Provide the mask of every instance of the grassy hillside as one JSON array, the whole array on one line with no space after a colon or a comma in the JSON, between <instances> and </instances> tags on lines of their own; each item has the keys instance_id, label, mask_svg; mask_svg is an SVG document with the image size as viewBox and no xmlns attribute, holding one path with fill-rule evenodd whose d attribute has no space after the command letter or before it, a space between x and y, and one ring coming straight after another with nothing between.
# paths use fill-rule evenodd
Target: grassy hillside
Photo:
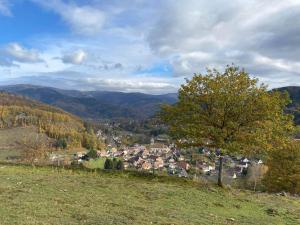
<instances>
[{"instance_id":1,"label":"grassy hillside","mask_svg":"<svg viewBox=\"0 0 300 225\"><path fill-rule=\"evenodd\" d=\"M284 87L276 89L274 89L282 92L287 91L289 95L292 102L293 103L289 104L287 111L293 114L295 118L294 119L295 122L298 126L300 123L300 107L299 109L300 103L300 87L296 86L287 86L289 87Z\"/></svg>"},{"instance_id":2,"label":"grassy hillside","mask_svg":"<svg viewBox=\"0 0 300 225\"><path fill-rule=\"evenodd\" d=\"M45 225L52 224L95 224L99 225L120 224L204 224L250 224L261 225L300 224L300 202L299 198L235 191L223 190L212 187L199 186L194 183L177 180L165 181L161 178L145 178L134 177L124 174L98 173L63 170L59 171L49 168L37 168L17 166L0 165L0 217L1 225L8 225L15 224L22 225L41 224Z\"/></svg>"}]
</instances>

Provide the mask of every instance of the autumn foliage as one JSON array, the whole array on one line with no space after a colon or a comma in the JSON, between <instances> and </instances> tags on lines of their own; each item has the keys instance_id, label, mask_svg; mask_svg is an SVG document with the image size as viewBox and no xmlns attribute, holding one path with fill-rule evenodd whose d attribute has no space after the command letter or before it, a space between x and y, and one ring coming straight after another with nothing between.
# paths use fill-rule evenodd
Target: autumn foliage
<instances>
[{"instance_id":1,"label":"autumn foliage","mask_svg":"<svg viewBox=\"0 0 300 225\"><path fill-rule=\"evenodd\" d=\"M93 132L88 132L81 119L63 111L63 110L22 97L6 93L0 93L0 128L24 127L31 126L37 127L38 132L46 134L50 138L54 139L58 141L65 140L67 147L85 147L91 149L98 149L102 147L102 143L98 140Z\"/></svg>"}]
</instances>

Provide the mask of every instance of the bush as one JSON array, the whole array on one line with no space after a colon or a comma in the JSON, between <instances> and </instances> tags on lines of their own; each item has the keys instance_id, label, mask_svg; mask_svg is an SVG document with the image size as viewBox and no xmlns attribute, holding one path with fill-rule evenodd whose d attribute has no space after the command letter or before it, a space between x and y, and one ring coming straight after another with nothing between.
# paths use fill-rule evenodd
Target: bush
<instances>
[{"instance_id":1,"label":"bush","mask_svg":"<svg viewBox=\"0 0 300 225\"><path fill-rule=\"evenodd\" d=\"M57 148L66 149L67 147L67 143L66 139L62 138L61 138L59 139L58 139L55 145Z\"/></svg>"},{"instance_id":2,"label":"bush","mask_svg":"<svg viewBox=\"0 0 300 225\"><path fill-rule=\"evenodd\" d=\"M104 169L109 170L113 169L113 163L111 159L107 158L104 164Z\"/></svg>"},{"instance_id":3,"label":"bush","mask_svg":"<svg viewBox=\"0 0 300 225\"><path fill-rule=\"evenodd\" d=\"M87 153L87 155L88 157L94 159L98 157L97 152L96 150L92 149Z\"/></svg>"},{"instance_id":4,"label":"bush","mask_svg":"<svg viewBox=\"0 0 300 225\"><path fill-rule=\"evenodd\" d=\"M293 194L300 193L300 143L291 143L290 145L284 148L279 148L275 150L271 153L268 162L267 160L268 171L263 181L268 191L273 192L287 191Z\"/></svg>"},{"instance_id":5,"label":"bush","mask_svg":"<svg viewBox=\"0 0 300 225\"><path fill-rule=\"evenodd\" d=\"M124 169L124 165L122 160L120 160L117 162L116 169L119 170L123 170Z\"/></svg>"},{"instance_id":6,"label":"bush","mask_svg":"<svg viewBox=\"0 0 300 225\"><path fill-rule=\"evenodd\" d=\"M117 165L117 159L115 158L114 157L112 161L113 167L113 169L116 169Z\"/></svg>"}]
</instances>

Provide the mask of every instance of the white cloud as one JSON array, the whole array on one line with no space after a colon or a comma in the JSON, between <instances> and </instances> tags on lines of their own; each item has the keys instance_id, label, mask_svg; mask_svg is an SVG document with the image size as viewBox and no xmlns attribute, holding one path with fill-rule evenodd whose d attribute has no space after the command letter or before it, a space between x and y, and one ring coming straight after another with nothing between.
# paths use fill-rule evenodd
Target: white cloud
<instances>
[{"instance_id":1,"label":"white cloud","mask_svg":"<svg viewBox=\"0 0 300 225\"><path fill-rule=\"evenodd\" d=\"M254 58L255 63L265 66L266 68L271 67L272 67L275 69L280 71L293 72L297 71L298 74L300 71L300 62L292 62L281 59L274 59L260 55L256 55Z\"/></svg>"},{"instance_id":2,"label":"white cloud","mask_svg":"<svg viewBox=\"0 0 300 225\"><path fill-rule=\"evenodd\" d=\"M87 53L81 49L80 50L70 53L66 54L62 57L62 61L65 63L67 63L79 65L83 63L87 58Z\"/></svg>"},{"instance_id":3,"label":"white cloud","mask_svg":"<svg viewBox=\"0 0 300 225\"><path fill-rule=\"evenodd\" d=\"M1 14L5 16L12 16L12 13L9 6L9 2L6 0L0 0L0 14Z\"/></svg>"},{"instance_id":4,"label":"white cloud","mask_svg":"<svg viewBox=\"0 0 300 225\"><path fill-rule=\"evenodd\" d=\"M7 84L12 84L17 82L22 83L49 86L65 89L77 89L87 91L99 90L106 91L136 92L140 92L156 94L167 93L173 93L177 91L179 84L183 80L179 79L175 79L175 84L174 82L174 78L137 77L133 78L130 76L114 76L110 78L100 73L96 74L90 74L67 70L62 71L50 72L34 74L31 76L25 76L14 78L7 79Z\"/></svg>"},{"instance_id":5,"label":"white cloud","mask_svg":"<svg viewBox=\"0 0 300 225\"><path fill-rule=\"evenodd\" d=\"M73 31L79 34L84 35L90 35L98 33L102 28L104 24L105 20L105 13L101 10L97 8L88 5L80 6L76 5L74 2L66 3L61 0L32 0L38 3L43 6L57 13L62 17L64 21L72 27Z\"/></svg>"},{"instance_id":6,"label":"white cloud","mask_svg":"<svg viewBox=\"0 0 300 225\"><path fill-rule=\"evenodd\" d=\"M31 0L59 15L62 20L71 27L72 34L57 36L53 33L44 39L40 36L31 38L32 45L44 50L38 58L43 58L47 63L48 67L38 64L23 63L20 67L11 69L15 74L34 74L42 76L46 73L52 74L58 71L76 71L82 76L75 76L71 73L65 74L63 78L66 84L70 85L74 88L80 88L84 86L102 89L109 88L113 90L133 91L156 92L176 89L185 77L191 76L195 73L204 72L206 67L214 67L218 69L223 69L225 65L233 63L244 68L252 74L258 76L272 86L283 86L299 80L300 50L300 0L253 0L249 1L241 0L216 0L212 1L202 0L163 0L159 1L137 0L112 0L108 1L96 0L83 1L79 0ZM5 53L5 59L0 54L0 65L4 66L20 65L21 61L34 62L33 50L21 47L18 54ZM165 65L172 75L163 71ZM24 60L24 55L32 60ZM162 81L156 78L167 78ZM53 84L58 83L58 77Z\"/></svg>"},{"instance_id":7,"label":"white cloud","mask_svg":"<svg viewBox=\"0 0 300 225\"><path fill-rule=\"evenodd\" d=\"M220 67L233 63L245 68L251 72L265 73L261 76L270 76L275 73L283 70L296 73L298 72L299 59L300 49L300 22L298 18L300 17L300 1L294 0L280 1L282 0L268 0L264 1L256 0L248 1L240 0L230 1L224 0L208 1L202 0L176 1L166 0L160 10L160 14L156 23L150 30L147 40L154 53L168 59L173 67L175 76L185 76L194 74L196 72L202 72L204 68L209 66ZM262 60L257 60L257 55L272 59L272 69L265 62L265 66L269 69L263 69ZM193 56L193 54L200 52L201 56Z\"/></svg>"},{"instance_id":8,"label":"white cloud","mask_svg":"<svg viewBox=\"0 0 300 225\"><path fill-rule=\"evenodd\" d=\"M170 84L170 81L166 79L152 78L153 79L145 78L135 78L127 79L121 78L117 79L101 78L87 78L86 81L89 85L96 89L101 89L105 88L107 90L123 91L126 92L137 92L160 93L167 93L174 92L177 90L178 86L174 84Z\"/></svg>"},{"instance_id":9,"label":"white cloud","mask_svg":"<svg viewBox=\"0 0 300 225\"><path fill-rule=\"evenodd\" d=\"M18 43L10 43L0 50L0 59L2 62L6 62L7 65L17 63L34 63L43 62L38 51L34 49L28 49L22 46Z\"/></svg>"}]
</instances>

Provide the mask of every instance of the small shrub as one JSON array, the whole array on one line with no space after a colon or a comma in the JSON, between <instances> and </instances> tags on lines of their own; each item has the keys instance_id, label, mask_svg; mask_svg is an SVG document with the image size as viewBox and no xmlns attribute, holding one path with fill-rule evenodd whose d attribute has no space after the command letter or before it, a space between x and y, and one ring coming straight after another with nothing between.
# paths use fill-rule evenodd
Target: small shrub
<instances>
[{"instance_id":1,"label":"small shrub","mask_svg":"<svg viewBox=\"0 0 300 225\"><path fill-rule=\"evenodd\" d=\"M109 170L113 169L113 163L111 159L107 158L104 164L104 168L105 170Z\"/></svg>"},{"instance_id":2,"label":"small shrub","mask_svg":"<svg viewBox=\"0 0 300 225\"><path fill-rule=\"evenodd\" d=\"M113 167L113 169L116 169L117 167L117 159L115 158L114 157L112 161Z\"/></svg>"},{"instance_id":3,"label":"small shrub","mask_svg":"<svg viewBox=\"0 0 300 225\"><path fill-rule=\"evenodd\" d=\"M123 170L124 169L124 165L122 160L118 160L116 167L117 170Z\"/></svg>"},{"instance_id":4,"label":"small shrub","mask_svg":"<svg viewBox=\"0 0 300 225\"><path fill-rule=\"evenodd\" d=\"M98 157L97 152L96 150L92 149L87 153L87 155L88 157L94 159Z\"/></svg>"}]
</instances>

